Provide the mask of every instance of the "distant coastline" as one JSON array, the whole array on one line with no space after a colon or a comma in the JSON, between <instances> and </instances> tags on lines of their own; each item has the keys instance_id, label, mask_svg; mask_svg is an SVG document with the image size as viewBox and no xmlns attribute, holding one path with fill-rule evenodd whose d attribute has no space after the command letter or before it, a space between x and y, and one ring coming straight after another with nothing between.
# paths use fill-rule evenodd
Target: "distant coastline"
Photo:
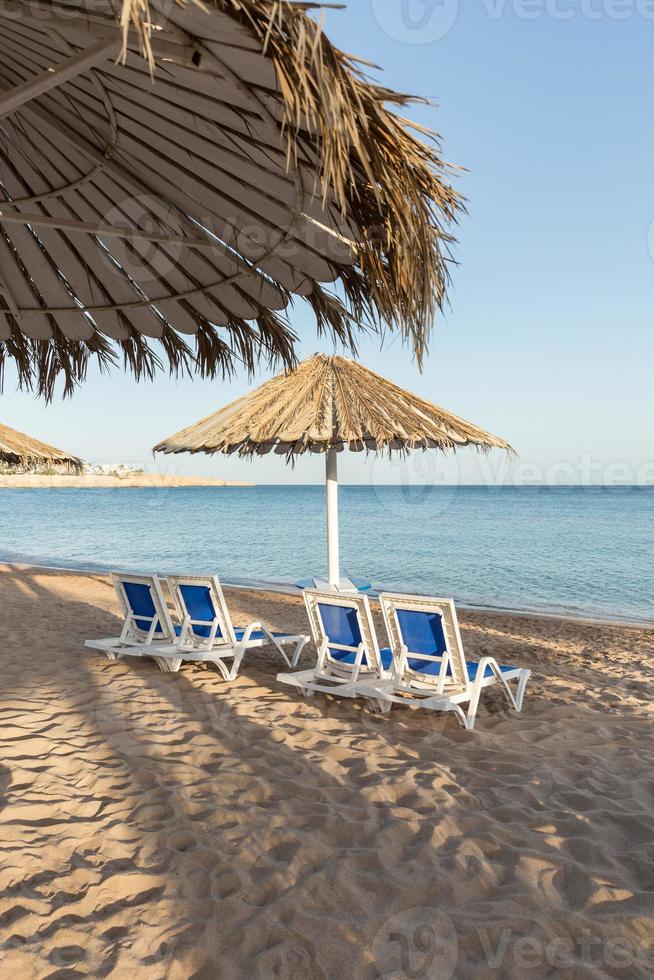
<instances>
[{"instance_id":1,"label":"distant coastline","mask_svg":"<svg viewBox=\"0 0 654 980\"><path fill-rule=\"evenodd\" d=\"M159 488L164 489L186 487L238 487L242 488L255 487L253 483L223 481L211 478L138 473L122 476L100 475L52 475L34 474L4 475L0 476L0 489L63 489Z\"/></svg>"}]
</instances>

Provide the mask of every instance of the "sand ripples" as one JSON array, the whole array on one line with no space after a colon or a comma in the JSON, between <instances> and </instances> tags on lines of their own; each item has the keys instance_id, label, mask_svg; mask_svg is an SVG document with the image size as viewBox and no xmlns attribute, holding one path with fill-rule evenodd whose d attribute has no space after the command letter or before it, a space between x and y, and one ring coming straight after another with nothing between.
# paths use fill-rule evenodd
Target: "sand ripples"
<instances>
[{"instance_id":1,"label":"sand ripples","mask_svg":"<svg viewBox=\"0 0 654 980\"><path fill-rule=\"evenodd\" d=\"M6 569L0 573L4 626L0 706L0 975L30 978L120 975L159 977L314 977L398 975L419 977L550 976L651 976L646 947L652 936L654 772L651 751L652 714L640 671L652 665L652 634L483 615L467 622L464 638L473 656L483 651L535 667L526 715L516 718L495 697L484 703L475 734L461 732L451 718L397 710L381 718L356 705L323 698L302 702L274 682L277 665L262 654L250 660L237 683L227 688L215 672L197 667L163 676L152 663L109 663L82 650L83 638L115 630L113 598L105 580ZM237 593L232 602L273 625L300 626L303 611L291 602Z\"/></svg>"}]
</instances>

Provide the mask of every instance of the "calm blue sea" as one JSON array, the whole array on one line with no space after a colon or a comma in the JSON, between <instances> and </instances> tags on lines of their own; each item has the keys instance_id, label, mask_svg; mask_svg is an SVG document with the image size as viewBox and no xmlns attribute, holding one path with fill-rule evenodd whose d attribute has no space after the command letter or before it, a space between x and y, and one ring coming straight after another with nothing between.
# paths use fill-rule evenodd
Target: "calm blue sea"
<instances>
[{"instance_id":1,"label":"calm blue sea","mask_svg":"<svg viewBox=\"0 0 654 980\"><path fill-rule=\"evenodd\" d=\"M342 569L353 576L368 578L374 586L450 596L466 604L648 622L654 621L654 488L524 488L343 486L340 491ZM259 486L255 488L217 488L0 491L0 560L82 568L219 573L223 580L286 583L325 572L324 489L316 486Z\"/></svg>"}]
</instances>

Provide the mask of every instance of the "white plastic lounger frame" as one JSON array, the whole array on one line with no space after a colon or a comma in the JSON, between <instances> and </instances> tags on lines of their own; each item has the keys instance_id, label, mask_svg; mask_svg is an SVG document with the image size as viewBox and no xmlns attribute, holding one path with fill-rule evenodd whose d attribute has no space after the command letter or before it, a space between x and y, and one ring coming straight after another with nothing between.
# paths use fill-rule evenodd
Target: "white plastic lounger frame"
<instances>
[{"instance_id":1,"label":"white plastic lounger frame","mask_svg":"<svg viewBox=\"0 0 654 980\"><path fill-rule=\"evenodd\" d=\"M86 648L103 652L110 661L126 656L139 657L152 657L163 671L170 670L169 661L164 655L176 650L178 641L162 590L159 578L153 575L149 576L113 573L111 577L124 615L124 624L119 636L105 639L85 641Z\"/></svg>"},{"instance_id":2,"label":"white plastic lounger frame","mask_svg":"<svg viewBox=\"0 0 654 980\"><path fill-rule=\"evenodd\" d=\"M235 630L218 576L169 576L167 580L178 616L182 625L177 651L166 653L170 670L177 671L183 662L212 662L218 667L226 681L234 680L238 673L242 660L248 650L271 645L277 650L287 665L292 668L296 666L302 651L309 638L305 635L280 634L274 633L261 623L253 622L243 630ZM291 657L287 656L284 646L294 645ZM197 596L196 606L191 606L191 597L195 592Z\"/></svg>"},{"instance_id":3,"label":"white plastic lounger frame","mask_svg":"<svg viewBox=\"0 0 654 980\"><path fill-rule=\"evenodd\" d=\"M481 692L484 688L498 684L511 706L518 712L522 710L525 688L531 672L528 668L502 668L493 657L482 657L472 680L464 654L455 605L452 600L383 593L379 597L393 656L393 674L391 679L380 684L359 686L358 693L376 702L381 711L388 712L394 703L406 706L454 712L461 725L468 730L473 730ZM432 655L410 649L398 615L402 611L433 614L439 617L444 643L442 654ZM419 667L422 662L426 667L432 663L439 664L438 670L431 674L424 673ZM515 695L509 683L513 681L518 682ZM467 713L460 705L468 703Z\"/></svg>"},{"instance_id":4,"label":"white plastic lounger frame","mask_svg":"<svg viewBox=\"0 0 654 980\"><path fill-rule=\"evenodd\" d=\"M279 674L277 678L282 683L299 688L306 697L311 697L315 692L330 693L345 697L355 697L357 693L357 683L363 679L371 683L390 677L390 673L384 669L373 622L368 598L361 594L343 594L306 589L303 594L309 618L313 640L318 652L317 664L314 669L291 674ZM348 661L344 662L339 655L348 657Z\"/></svg>"}]
</instances>

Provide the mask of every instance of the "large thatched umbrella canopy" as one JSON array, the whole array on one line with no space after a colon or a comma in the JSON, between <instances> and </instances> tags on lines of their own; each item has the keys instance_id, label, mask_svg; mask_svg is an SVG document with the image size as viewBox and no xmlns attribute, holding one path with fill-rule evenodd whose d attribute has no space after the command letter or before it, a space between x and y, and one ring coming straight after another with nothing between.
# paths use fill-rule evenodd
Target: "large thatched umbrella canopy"
<instances>
[{"instance_id":1,"label":"large thatched umbrella canopy","mask_svg":"<svg viewBox=\"0 0 654 980\"><path fill-rule=\"evenodd\" d=\"M274 451L290 458L308 451L326 454L329 584L335 586L339 581L337 494L337 453L343 449L400 452L421 449L436 449L445 452L472 445L483 451L497 448L513 452L507 442L396 385L348 358L318 354L302 363L293 371L276 377L212 415L159 443L153 451L168 453L224 453L249 457Z\"/></svg>"},{"instance_id":2,"label":"large thatched umbrella canopy","mask_svg":"<svg viewBox=\"0 0 654 980\"><path fill-rule=\"evenodd\" d=\"M53 466L75 472L81 472L84 463L78 458L0 423L0 460L13 466L30 467Z\"/></svg>"},{"instance_id":3,"label":"large thatched umbrella canopy","mask_svg":"<svg viewBox=\"0 0 654 980\"><path fill-rule=\"evenodd\" d=\"M94 0L91 14L82 0L4 1L0 10L0 363L15 360L21 381L51 396L56 377L63 372L68 388L83 377L91 354L109 364L120 349L135 375L152 375L160 359L174 369L190 368L209 376L244 364L251 369L261 355L292 365L296 336L282 313L294 296L305 297L315 312L319 331L330 331L351 347L358 329L383 322L404 332L420 358L435 314L446 298L451 227L461 206L435 138L424 143L386 104L406 105L411 99L370 83L353 60L332 45L308 11L317 4L269 0L207 0L206 5L158 0L123 0L122 8L112 0Z\"/></svg>"}]
</instances>

